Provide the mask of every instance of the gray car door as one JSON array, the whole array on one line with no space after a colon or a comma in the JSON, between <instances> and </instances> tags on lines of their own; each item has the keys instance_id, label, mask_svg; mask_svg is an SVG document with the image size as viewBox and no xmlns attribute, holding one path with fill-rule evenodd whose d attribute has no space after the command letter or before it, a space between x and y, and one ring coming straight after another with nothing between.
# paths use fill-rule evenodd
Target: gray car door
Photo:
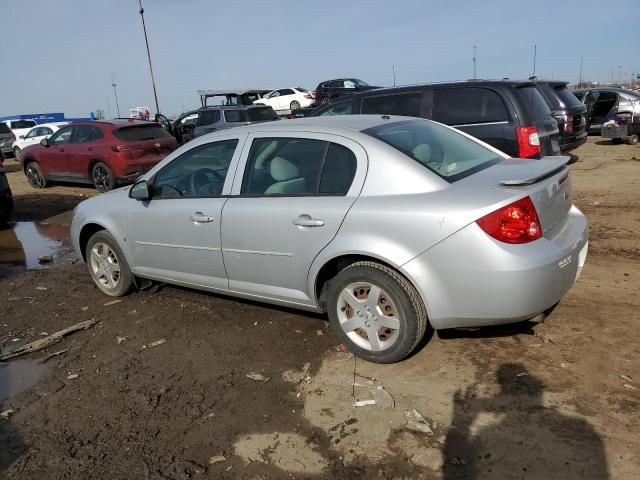
<instances>
[{"instance_id":1,"label":"gray car door","mask_svg":"<svg viewBox=\"0 0 640 480\"><path fill-rule=\"evenodd\" d=\"M334 238L345 216L361 190L366 172L367 160L366 152L359 144L346 138L326 134L271 132L249 135L233 186L232 193L223 210L222 245L230 289L248 296L265 297L305 305L312 304L306 282L312 261Z\"/></svg>"},{"instance_id":2,"label":"gray car door","mask_svg":"<svg viewBox=\"0 0 640 480\"><path fill-rule=\"evenodd\" d=\"M196 141L193 147L180 155L167 164L154 175L151 181L152 198L148 201L135 203L127 212L127 229L133 255L133 271L147 277L170 279L181 283L227 290L228 285L222 257L220 231L222 209L231 186L241 147L242 136L225 135L208 142Z\"/></svg>"}]
</instances>

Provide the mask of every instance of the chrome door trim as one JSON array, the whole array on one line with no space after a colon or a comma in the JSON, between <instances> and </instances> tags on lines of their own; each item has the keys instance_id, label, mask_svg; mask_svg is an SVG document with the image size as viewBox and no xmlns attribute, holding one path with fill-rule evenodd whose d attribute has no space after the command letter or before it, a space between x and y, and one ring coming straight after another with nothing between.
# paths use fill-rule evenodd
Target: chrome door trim
<instances>
[{"instance_id":1,"label":"chrome door trim","mask_svg":"<svg viewBox=\"0 0 640 480\"><path fill-rule=\"evenodd\" d=\"M266 251L248 250L228 248L224 248L222 252L228 252L248 254L262 255L277 256L281 256L292 257L294 253L286 252L274 252Z\"/></svg>"},{"instance_id":2,"label":"chrome door trim","mask_svg":"<svg viewBox=\"0 0 640 480\"><path fill-rule=\"evenodd\" d=\"M187 245L172 244L168 244L155 242L135 241L135 243L139 245L150 246L155 246L173 248L177 248L197 250L214 251L218 251L222 250L218 247L191 246Z\"/></svg>"},{"instance_id":3,"label":"chrome door trim","mask_svg":"<svg viewBox=\"0 0 640 480\"><path fill-rule=\"evenodd\" d=\"M498 121L494 122L484 122L478 123L458 124L451 124L450 126L457 128L458 127L478 126L489 125L495 125L508 124L511 122L507 121Z\"/></svg>"}]
</instances>

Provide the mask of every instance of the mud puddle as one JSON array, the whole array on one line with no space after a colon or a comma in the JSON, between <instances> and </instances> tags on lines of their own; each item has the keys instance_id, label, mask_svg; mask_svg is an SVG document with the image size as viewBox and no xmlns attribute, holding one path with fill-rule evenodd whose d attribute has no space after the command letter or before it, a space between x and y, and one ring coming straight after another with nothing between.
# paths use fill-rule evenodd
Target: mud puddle
<instances>
[{"instance_id":1,"label":"mud puddle","mask_svg":"<svg viewBox=\"0 0 640 480\"><path fill-rule=\"evenodd\" d=\"M7 400L36 384L46 373L46 367L40 363L35 361L21 360L15 360L8 363L0 364L0 405Z\"/></svg>"},{"instance_id":2,"label":"mud puddle","mask_svg":"<svg viewBox=\"0 0 640 480\"><path fill-rule=\"evenodd\" d=\"M45 268L58 258L71 250L69 234L69 225L65 224L37 222L17 222L0 231L0 278L27 269ZM42 263L40 259L44 257L51 257L51 261Z\"/></svg>"}]
</instances>

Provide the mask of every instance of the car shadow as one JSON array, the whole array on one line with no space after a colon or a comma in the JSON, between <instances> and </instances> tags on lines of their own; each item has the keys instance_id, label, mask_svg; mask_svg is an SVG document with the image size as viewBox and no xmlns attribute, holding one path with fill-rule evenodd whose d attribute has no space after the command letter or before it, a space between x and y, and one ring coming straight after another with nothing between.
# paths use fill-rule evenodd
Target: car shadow
<instances>
[{"instance_id":1,"label":"car shadow","mask_svg":"<svg viewBox=\"0 0 640 480\"><path fill-rule=\"evenodd\" d=\"M445 340L467 338L494 338L509 337L519 335L535 335L534 329L537 323L529 321L522 322L489 326L470 328L462 328L442 329L437 331L438 338Z\"/></svg>"},{"instance_id":2,"label":"car shadow","mask_svg":"<svg viewBox=\"0 0 640 480\"><path fill-rule=\"evenodd\" d=\"M575 416L568 416L545 404L543 396L545 384L520 363L505 363L498 368L496 375L499 390L493 395L487 395L478 391L478 385L472 384L463 391L458 390L453 397L453 419L451 428L447 431L443 453L443 480L503 479L508 478L603 480L609 478L606 458L602 439L588 422Z\"/></svg>"}]
</instances>

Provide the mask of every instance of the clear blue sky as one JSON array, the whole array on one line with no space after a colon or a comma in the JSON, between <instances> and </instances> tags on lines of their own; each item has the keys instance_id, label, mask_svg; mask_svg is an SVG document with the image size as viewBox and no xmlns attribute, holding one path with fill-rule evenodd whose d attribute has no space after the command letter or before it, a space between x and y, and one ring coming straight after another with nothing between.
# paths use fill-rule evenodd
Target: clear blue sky
<instances>
[{"instance_id":1,"label":"clear blue sky","mask_svg":"<svg viewBox=\"0 0 640 480\"><path fill-rule=\"evenodd\" d=\"M584 57L583 78L602 81L618 76L618 64L625 79L633 72L640 72L640 0L596 1L539 0L527 2L508 0L456 0L442 1L412 0L286 0L149 0L143 1L161 111L171 114L200 105L196 90L205 88L301 86L312 89L322 80L351 75L377 85L393 85L392 64L397 65L398 84L464 79L472 77L473 44L478 46L478 76L486 78L525 78L532 72L533 45L537 43L537 75L576 82L579 76L580 56ZM62 111L69 116L83 116L99 108L107 110L107 96L115 116L115 108L110 73L116 71L121 115L127 114L129 107L146 104L153 108L152 91L137 0L1 0L2 40L0 51L0 115Z\"/></svg>"}]
</instances>

